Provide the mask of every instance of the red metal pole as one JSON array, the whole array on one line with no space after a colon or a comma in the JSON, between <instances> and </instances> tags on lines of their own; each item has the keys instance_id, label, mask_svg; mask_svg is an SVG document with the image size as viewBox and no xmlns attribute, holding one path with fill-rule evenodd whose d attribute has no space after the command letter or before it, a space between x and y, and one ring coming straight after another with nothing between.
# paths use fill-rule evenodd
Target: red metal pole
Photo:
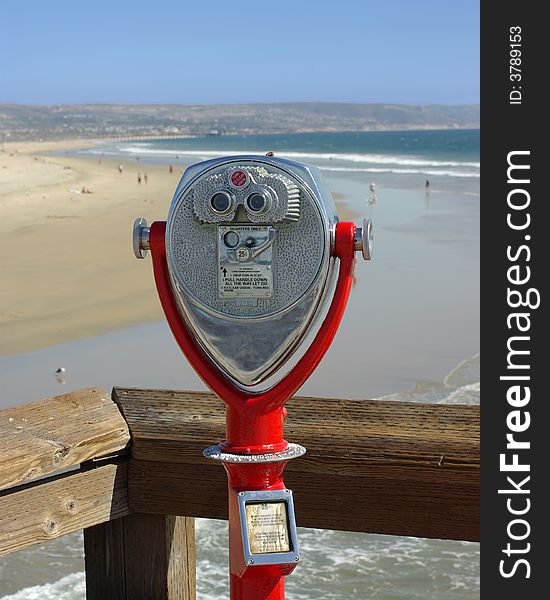
<instances>
[{"instance_id":1,"label":"red metal pole","mask_svg":"<svg viewBox=\"0 0 550 600\"><path fill-rule=\"evenodd\" d=\"M230 589L231 600L284 600L284 577L290 570L282 565L264 565L244 567L242 545L242 539L237 496L240 491L247 491L285 489L283 478L283 472L286 462L278 462L265 464L253 464L224 463L228 478L229 512Z\"/></svg>"}]
</instances>

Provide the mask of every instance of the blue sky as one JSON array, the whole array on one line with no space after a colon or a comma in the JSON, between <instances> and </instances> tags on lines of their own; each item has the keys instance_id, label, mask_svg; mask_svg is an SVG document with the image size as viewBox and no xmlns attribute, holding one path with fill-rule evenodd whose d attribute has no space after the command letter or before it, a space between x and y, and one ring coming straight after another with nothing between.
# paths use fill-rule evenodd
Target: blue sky
<instances>
[{"instance_id":1,"label":"blue sky","mask_svg":"<svg viewBox=\"0 0 550 600\"><path fill-rule=\"evenodd\" d=\"M334 1L241 0L163 1L7 0L0 8L0 102L37 104L102 102L161 103L225 103L323 101L430 104L479 103L479 0L392 0Z\"/></svg>"}]
</instances>

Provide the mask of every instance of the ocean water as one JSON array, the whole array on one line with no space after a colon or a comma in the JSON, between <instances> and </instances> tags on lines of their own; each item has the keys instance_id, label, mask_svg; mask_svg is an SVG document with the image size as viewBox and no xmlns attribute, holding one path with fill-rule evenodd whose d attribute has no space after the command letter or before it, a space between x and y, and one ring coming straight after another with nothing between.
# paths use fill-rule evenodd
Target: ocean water
<instances>
[{"instance_id":1,"label":"ocean water","mask_svg":"<svg viewBox=\"0 0 550 600\"><path fill-rule=\"evenodd\" d=\"M162 163L180 168L197 161L221 155L273 151L278 155L320 166L330 188L359 221L364 214L374 220L376 258L370 263L358 263L350 303L337 337L319 369L304 386L300 393L327 397L374 398L423 402L477 404L480 396L479 313L479 131L446 131L339 133L217 137L143 142L113 142L90 149L83 154L113 156L120 160ZM467 600L479 597L479 545L473 543L303 529L299 532L303 563L287 580L288 599ZM21 355L0 358L0 379L12 405L90 385L203 389L203 385L183 359L164 323L150 323L126 330ZM0 559L0 599L82 600L85 596L81 534L74 534ZM219 521L197 520L198 599L209 600L227 597L227 524ZM59 365L67 368L62 381L52 375ZM369 198L369 182L376 183L376 202ZM143 348L146 339L148 352L135 353L135 347ZM151 276L150 265L144 264L144 276Z\"/></svg>"},{"instance_id":2,"label":"ocean water","mask_svg":"<svg viewBox=\"0 0 550 600\"><path fill-rule=\"evenodd\" d=\"M433 178L438 184L445 182L444 188L460 191L463 187L458 183L453 183L454 179L479 179L479 130L425 130L419 131L363 132L308 133L228 136L211 136L196 138L134 142L111 143L78 153L134 158L148 161L183 165L225 155L254 153L263 154L270 151L290 159L317 165L326 173L340 174L339 177L350 177L363 181L365 175L381 183L399 187L414 187L425 182L424 177Z\"/></svg>"}]
</instances>

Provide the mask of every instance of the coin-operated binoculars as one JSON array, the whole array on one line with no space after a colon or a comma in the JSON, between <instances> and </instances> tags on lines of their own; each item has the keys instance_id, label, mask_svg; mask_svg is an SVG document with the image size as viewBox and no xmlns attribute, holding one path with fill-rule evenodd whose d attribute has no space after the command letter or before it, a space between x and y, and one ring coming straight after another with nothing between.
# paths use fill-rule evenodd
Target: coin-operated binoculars
<instances>
[{"instance_id":1,"label":"coin-operated binoculars","mask_svg":"<svg viewBox=\"0 0 550 600\"><path fill-rule=\"evenodd\" d=\"M229 488L229 530L231 599L274 600L284 599L284 576L292 572L300 560L292 495L283 482L283 470L288 460L302 455L306 449L283 438L283 425L287 414L284 404L309 377L327 351L339 325L350 292L356 250L369 260L372 252L372 228L369 220L359 229L352 223L339 222L332 196L323 183L319 169L268 155L227 157L199 163L187 168L176 190L166 222L154 222L149 229L144 219L136 219L133 238L134 252L141 259L151 249L156 284L164 312L180 348L203 381L226 405L226 440L203 451L206 457L222 462L227 472Z\"/></svg>"}]
</instances>

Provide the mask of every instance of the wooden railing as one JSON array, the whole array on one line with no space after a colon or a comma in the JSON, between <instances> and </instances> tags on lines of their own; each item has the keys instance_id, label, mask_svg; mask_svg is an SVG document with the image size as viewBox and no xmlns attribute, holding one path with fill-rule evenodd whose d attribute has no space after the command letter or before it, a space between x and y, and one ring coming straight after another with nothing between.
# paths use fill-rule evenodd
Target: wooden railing
<instances>
[{"instance_id":1,"label":"wooden railing","mask_svg":"<svg viewBox=\"0 0 550 600\"><path fill-rule=\"evenodd\" d=\"M103 389L88 389L0 411L0 556L84 528L87 598L91 600L156 598L170 600L195 599L195 560L194 517L227 518L226 472L219 465L203 458L202 449L224 439L225 419L223 404L209 393L114 388L111 398ZM295 397L289 403L284 437L307 447L307 455L288 463L284 480L294 493L298 526L399 535L475 541L479 539L479 407L362 400L341 400Z\"/></svg>"}]
</instances>

